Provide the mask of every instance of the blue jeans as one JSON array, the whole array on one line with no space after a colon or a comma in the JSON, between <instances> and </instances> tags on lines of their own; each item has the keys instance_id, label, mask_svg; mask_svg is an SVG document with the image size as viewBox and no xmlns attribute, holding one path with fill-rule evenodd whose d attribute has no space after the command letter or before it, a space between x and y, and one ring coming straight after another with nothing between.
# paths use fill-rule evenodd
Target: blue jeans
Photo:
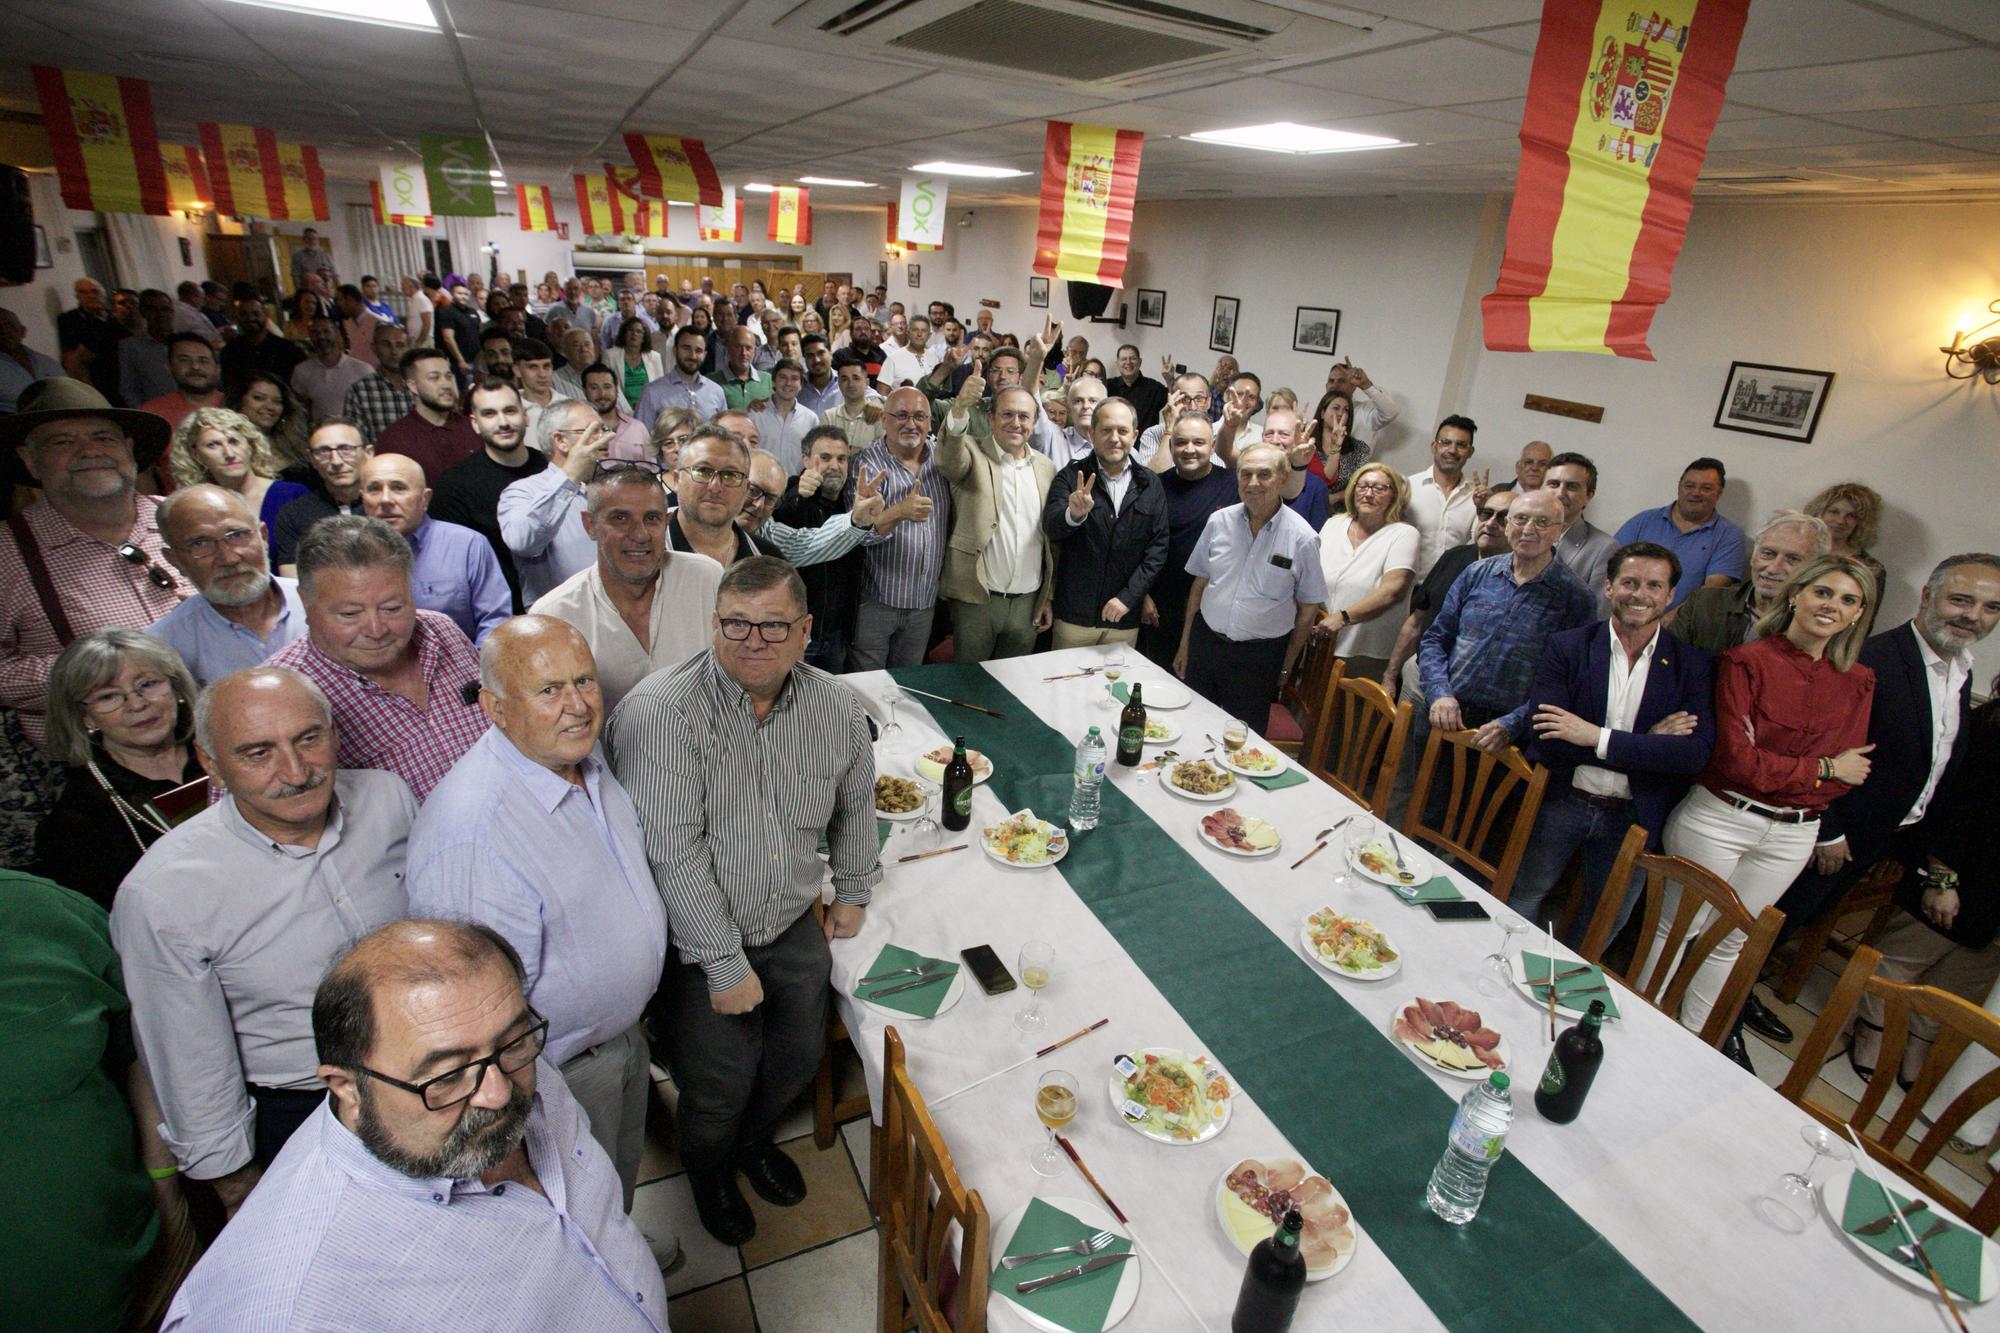
<instances>
[{"instance_id":1,"label":"blue jeans","mask_svg":"<svg viewBox=\"0 0 2000 1333\"><path fill-rule=\"evenodd\" d=\"M846 631L836 630L822 634L816 629L804 656L804 662L833 674L842 674L845 670L848 651Z\"/></svg>"},{"instance_id":2,"label":"blue jeans","mask_svg":"<svg viewBox=\"0 0 2000 1333\"><path fill-rule=\"evenodd\" d=\"M1507 905L1534 925L1541 923L1540 909L1578 849L1582 851L1583 902L1569 929L1562 934L1563 943L1574 949L1579 947L1597 908L1627 830L1634 821L1632 805L1608 808L1580 798L1571 790L1543 804ZM1612 935L1622 928L1636 905L1644 884L1643 873L1635 871L1625 890Z\"/></svg>"}]
</instances>

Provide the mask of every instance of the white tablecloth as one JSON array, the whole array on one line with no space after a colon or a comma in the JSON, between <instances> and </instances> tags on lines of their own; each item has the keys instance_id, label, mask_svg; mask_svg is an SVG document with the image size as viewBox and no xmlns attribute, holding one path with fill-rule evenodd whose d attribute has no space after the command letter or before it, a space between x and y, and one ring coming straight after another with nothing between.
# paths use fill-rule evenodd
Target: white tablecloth
<instances>
[{"instance_id":1,"label":"white tablecloth","mask_svg":"<svg viewBox=\"0 0 2000 1333\"><path fill-rule=\"evenodd\" d=\"M1769 1228L1753 1209L1756 1197L1810 1156L1798 1133L1810 1117L1635 996L1620 994L1623 1020L1606 1026L1604 1062L1580 1119L1564 1127L1540 1119L1529 1095L1547 1056L1546 1024L1523 996L1485 997L1473 988L1482 957L1500 947L1502 932L1494 923L1444 924L1357 877L1336 891L1334 846L1297 871L1286 870L1318 831L1357 809L1319 781L1269 793L1243 782L1231 804L1277 825L1286 845L1274 859L1232 859L1197 839L1198 820L1213 809L1162 791L1155 777L1111 764L1106 776L1207 867L1219 883L1304 958L1297 923L1320 905L1363 916L1391 934L1405 962L1399 977L1366 984L1323 974L1325 982L1384 1033L1395 1012L1419 993L1477 1006L1513 1046L1516 1116L1506 1146L1695 1321L1707 1329L1922 1329L1950 1326L1939 1304L1865 1261L1824 1217L1796 1236ZM1111 1056L1144 1045L1197 1048L1192 1031L1064 881L1061 869L1006 868L980 853L976 831L1009 813L984 784L974 800L968 850L900 867L895 857L930 847L901 825L883 853L887 872L857 938L834 942L833 981L879 1108L883 1029L893 1021L965 1184L979 1191L996 1223L1033 1195L1094 1198L1074 1173L1041 1179L1026 1164L1043 1135L1032 1106L1037 1078L1050 1066L1074 1072L1083 1088L1071 1142L1132 1220L1144 1264L1139 1302L1125 1328L1226 1330L1245 1262L1214 1220L1213 1194L1222 1173L1239 1158L1294 1153L1258 1106L1255 1088L1241 1089L1226 1132L1201 1146L1171 1147L1140 1138L1113 1115L1104 1086ZM1042 996L1050 1035L1030 1042L1012 1026L1026 991L988 998L969 979L964 999L929 1022L884 1014L849 997L886 942L951 960L975 944L991 944L1015 975L1019 945L1033 938L1055 945L1054 979ZM1345 1272L1307 1289L1295 1328L1434 1328L1441 1324L1356 1221L1361 1247ZM1045 684L1042 678L1100 661L1102 649L1077 649L987 664L989 672L1063 736L1080 737L1092 723L1113 733L1117 708L1099 677ZM901 696L901 733L878 746L882 772L908 774L913 756L944 741L919 699ZM1182 724L1184 755L1221 730L1222 711L1202 698L1168 715ZM956 1091L1101 1017L1112 1021L1097 1033L957 1097ZM1399 1199L1348 1199L1363 1215L1385 1207L1422 1208L1426 1178L1413 1178ZM847 676L879 718L893 683L878 671ZM993 1300L994 1327L1025 1328L1006 1301ZM1976 1326L2000 1327L1999 1304L1966 1312ZM1129 675L1145 682L1165 676L1141 658ZM1505 909L1461 878L1466 893L1496 913ZM1442 1154L1450 1112L1440 1103L1436 1136ZM1439 1221L1440 1261L1448 1263L1452 1239ZM1431 1074L1456 1099L1470 1085ZM1066 809L1036 812L1060 824Z\"/></svg>"}]
</instances>

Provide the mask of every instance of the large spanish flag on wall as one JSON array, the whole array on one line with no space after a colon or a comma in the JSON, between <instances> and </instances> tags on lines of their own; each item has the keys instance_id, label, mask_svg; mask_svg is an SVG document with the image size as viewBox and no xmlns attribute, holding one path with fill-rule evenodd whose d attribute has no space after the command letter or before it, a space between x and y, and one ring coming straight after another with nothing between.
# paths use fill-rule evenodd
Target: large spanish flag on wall
<instances>
[{"instance_id":1,"label":"large spanish flag on wall","mask_svg":"<svg viewBox=\"0 0 2000 1333\"><path fill-rule=\"evenodd\" d=\"M147 81L83 71L34 66L33 73L65 205L76 210L167 214L171 208Z\"/></svg>"},{"instance_id":2,"label":"large spanish flag on wall","mask_svg":"<svg viewBox=\"0 0 2000 1333\"><path fill-rule=\"evenodd\" d=\"M705 241L737 243L743 240L744 201L735 195L733 187L726 187L725 192L725 203L720 207L697 205L696 211L700 238Z\"/></svg>"},{"instance_id":3,"label":"large spanish flag on wall","mask_svg":"<svg viewBox=\"0 0 2000 1333\"><path fill-rule=\"evenodd\" d=\"M434 224L434 216L388 212L380 180L370 181L370 192L375 222L379 225L419 228L431 228Z\"/></svg>"},{"instance_id":4,"label":"large spanish flag on wall","mask_svg":"<svg viewBox=\"0 0 2000 1333\"><path fill-rule=\"evenodd\" d=\"M1133 208L1144 137L1140 132L1058 122L1047 122L1034 274L1120 286L1129 246Z\"/></svg>"},{"instance_id":5,"label":"large spanish flag on wall","mask_svg":"<svg viewBox=\"0 0 2000 1333\"><path fill-rule=\"evenodd\" d=\"M624 140L638 170L631 190L638 195L663 201L670 200L719 207L724 204L723 189L716 171L701 140L666 136L626 133Z\"/></svg>"},{"instance_id":6,"label":"large spanish flag on wall","mask_svg":"<svg viewBox=\"0 0 2000 1333\"><path fill-rule=\"evenodd\" d=\"M811 215L808 189L804 187L776 187L768 197L767 240L794 245L810 245L812 238Z\"/></svg>"},{"instance_id":7,"label":"large spanish flag on wall","mask_svg":"<svg viewBox=\"0 0 2000 1333\"><path fill-rule=\"evenodd\" d=\"M164 144L162 148L163 170L167 185L170 208L177 210L207 209L213 206L204 164L198 149L190 145Z\"/></svg>"},{"instance_id":8,"label":"large spanish flag on wall","mask_svg":"<svg viewBox=\"0 0 2000 1333\"><path fill-rule=\"evenodd\" d=\"M557 222L554 215L551 192L546 186L515 185L515 190L519 228L523 231L549 232L557 230Z\"/></svg>"},{"instance_id":9,"label":"large spanish flag on wall","mask_svg":"<svg viewBox=\"0 0 2000 1333\"><path fill-rule=\"evenodd\" d=\"M314 146L279 141L277 148L281 172L283 177L287 219L293 221L326 220L330 218L327 202L324 175Z\"/></svg>"},{"instance_id":10,"label":"large spanish flag on wall","mask_svg":"<svg viewBox=\"0 0 2000 1333\"><path fill-rule=\"evenodd\" d=\"M886 232L885 241L888 246L915 252L942 250L942 244L929 244L898 239L900 204L893 201L886 205Z\"/></svg>"},{"instance_id":11,"label":"large spanish flag on wall","mask_svg":"<svg viewBox=\"0 0 2000 1333\"><path fill-rule=\"evenodd\" d=\"M585 235L610 235L623 234L625 230L624 206L620 192L614 189L606 175L574 175L573 182L582 227Z\"/></svg>"},{"instance_id":12,"label":"large spanish flag on wall","mask_svg":"<svg viewBox=\"0 0 2000 1333\"><path fill-rule=\"evenodd\" d=\"M1692 208L1692 190L1720 110L1750 0L1626 0L1545 0L1521 134L1523 148L1503 259L1495 290L1483 300L1485 346L1499 351L1567 350L1653 359L1646 340L1654 313L1670 294L1671 277Z\"/></svg>"},{"instance_id":13,"label":"large spanish flag on wall","mask_svg":"<svg viewBox=\"0 0 2000 1333\"><path fill-rule=\"evenodd\" d=\"M282 221L289 218L283 172L274 133L267 129L240 125L203 122L197 128L218 213L229 216L252 216Z\"/></svg>"}]
</instances>

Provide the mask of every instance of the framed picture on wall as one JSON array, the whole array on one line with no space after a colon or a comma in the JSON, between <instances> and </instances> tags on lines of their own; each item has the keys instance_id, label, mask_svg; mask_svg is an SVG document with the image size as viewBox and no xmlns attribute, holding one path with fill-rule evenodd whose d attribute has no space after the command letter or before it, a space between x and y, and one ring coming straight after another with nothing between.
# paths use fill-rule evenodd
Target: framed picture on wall
<instances>
[{"instance_id":1,"label":"framed picture on wall","mask_svg":"<svg viewBox=\"0 0 2000 1333\"><path fill-rule=\"evenodd\" d=\"M1332 356L1336 350L1341 313L1338 309L1301 306L1296 309L1293 350Z\"/></svg>"},{"instance_id":2,"label":"framed picture on wall","mask_svg":"<svg viewBox=\"0 0 2000 1333\"><path fill-rule=\"evenodd\" d=\"M1808 443L1813 439L1835 373L1755 363L1732 362L1713 425L1719 428Z\"/></svg>"},{"instance_id":3,"label":"framed picture on wall","mask_svg":"<svg viewBox=\"0 0 2000 1333\"><path fill-rule=\"evenodd\" d=\"M1214 300L1209 349L1225 353L1233 353L1240 306L1240 299L1217 295Z\"/></svg>"},{"instance_id":4,"label":"framed picture on wall","mask_svg":"<svg viewBox=\"0 0 2000 1333\"><path fill-rule=\"evenodd\" d=\"M1042 276L1031 276L1029 280L1029 306L1035 308L1049 308L1049 279Z\"/></svg>"},{"instance_id":5,"label":"framed picture on wall","mask_svg":"<svg viewBox=\"0 0 2000 1333\"><path fill-rule=\"evenodd\" d=\"M1136 323L1143 326L1163 327L1166 296L1165 290L1139 289L1137 305Z\"/></svg>"},{"instance_id":6,"label":"framed picture on wall","mask_svg":"<svg viewBox=\"0 0 2000 1333\"><path fill-rule=\"evenodd\" d=\"M917 263L908 263L907 267L907 286L913 289L920 288L921 276L921 265Z\"/></svg>"},{"instance_id":7,"label":"framed picture on wall","mask_svg":"<svg viewBox=\"0 0 2000 1333\"><path fill-rule=\"evenodd\" d=\"M192 243L188 237L178 237L178 247L183 267L193 267Z\"/></svg>"},{"instance_id":8,"label":"framed picture on wall","mask_svg":"<svg viewBox=\"0 0 2000 1333\"><path fill-rule=\"evenodd\" d=\"M38 269L53 268L53 263L45 228L37 223L34 227L35 253L34 267Z\"/></svg>"}]
</instances>

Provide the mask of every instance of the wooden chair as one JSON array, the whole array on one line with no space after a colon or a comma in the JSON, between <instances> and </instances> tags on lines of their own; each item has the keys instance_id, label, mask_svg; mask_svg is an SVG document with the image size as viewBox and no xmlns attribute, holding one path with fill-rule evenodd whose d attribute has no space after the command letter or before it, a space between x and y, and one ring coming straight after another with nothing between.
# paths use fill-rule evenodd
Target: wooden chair
<instances>
[{"instance_id":1,"label":"wooden chair","mask_svg":"<svg viewBox=\"0 0 2000 1333\"><path fill-rule=\"evenodd\" d=\"M1843 953L1849 949L1845 943L1835 944L1832 937L1840 920L1863 911L1873 913L1859 940L1863 944L1872 944L1886 929L1895 912L1894 892L1903 874L1901 863L1888 858L1870 867L1829 910L1816 921L1800 927L1795 937L1796 951L1774 989L1778 998L1788 1003L1795 1003L1822 956L1831 949Z\"/></svg>"},{"instance_id":2,"label":"wooden chair","mask_svg":"<svg viewBox=\"0 0 2000 1333\"><path fill-rule=\"evenodd\" d=\"M813 1120L815 1146L822 1151L832 1148L841 1123L869 1113L871 1105L865 1092L844 1099L838 1098L835 1059L836 1048L843 1043L851 1044L851 1038L841 1016L836 997L830 995L827 1009L826 1032L822 1059L815 1075L813 1090ZM813 907L816 922L823 924L826 910L823 902L816 902Z\"/></svg>"},{"instance_id":3,"label":"wooden chair","mask_svg":"<svg viewBox=\"0 0 2000 1333\"><path fill-rule=\"evenodd\" d=\"M2000 1176L1989 1182L1976 1201L1968 1202L1929 1173L1943 1150L1972 1114L2000 1097L2000 1068L1992 1069L1953 1099L1926 1131L1916 1118L1960 1055L1973 1043L2000 1058L2000 1020L1979 1006L1935 987L1900 984L1874 976L1882 954L1865 944L1855 949L1779 1092L1821 1122L1843 1133L1849 1124L1877 1162L1946 1205L1984 1235L2000 1227ZM1845 1117L1809 1101L1808 1092L1841 1037L1862 995L1874 994L1885 1002L1883 1043L1872 1078L1851 1115ZM1878 1131L1873 1128L1886 1096L1899 1075L1912 1017L1921 1015L1938 1023L1937 1035L1913 1085ZM1906 1137L1921 1132L1913 1148L1906 1145Z\"/></svg>"},{"instance_id":4,"label":"wooden chair","mask_svg":"<svg viewBox=\"0 0 2000 1333\"><path fill-rule=\"evenodd\" d=\"M1502 901L1506 901L1537 817L1548 774L1541 765L1531 765L1514 746L1493 754L1472 746L1473 730L1431 731L1418 773L1402 832L1427 843L1485 878L1488 891ZM1448 779L1450 785L1440 828L1430 828L1424 821L1432 781ZM1513 817L1497 862L1486 855L1497 820L1511 808Z\"/></svg>"},{"instance_id":5,"label":"wooden chair","mask_svg":"<svg viewBox=\"0 0 2000 1333\"><path fill-rule=\"evenodd\" d=\"M988 1295L990 1220L979 1193L964 1188L919 1091L906 1070L903 1042L893 1025L886 1030L882 1123L874 1129L872 1143L872 1203L879 1220L879 1326L883 1333L983 1333Z\"/></svg>"},{"instance_id":6,"label":"wooden chair","mask_svg":"<svg viewBox=\"0 0 2000 1333\"><path fill-rule=\"evenodd\" d=\"M1344 664L1333 652L1333 636L1316 636L1309 640L1306 648L1283 683L1261 731L1269 742L1311 769L1323 761L1330 735L1327 724L1334 688Z\"/></svg>"},{"instance_id":7,"label":"wooden chair","mask_svg":"<svg viewBox=\"0 0 2000 1333\"><path fill-rule=\"evenodd\" d=\"M1378 820L1386 816L1391 789L1409 729L1412 707L1409 701L1396 702L1379 682L1360 677L1346 677L1343 666L1334 676L1329 718L1318 758L1306 761L1310 770L1349 799L1368 808ZM1324 762L1333 736L1339 736L1339 747L1329 763Z\"/></svg>"},{"instance_id":8,"label":"wooden chair","mask_svg":"<svg viewBox=\"0 0 2000 1333\"><path fill-rule=\"evenodd\" d=\"M1635 868L1645 873L1639 945L1629 969L1621 978L1630 989L1670 1016L1677 1016L1697 969L1732 931L1742 931L1748 937L1699 1035L1703 1041L1718 1048L1729 1035L1784 921L1783 913L1768 905L1753 919L1729 884L1714 872L1683 857L1644 853L1644 829L1633 827L1623 843L1579 954L1588 961L1599 964L1615 932L1620 896L1609 887L1626 885ZM1641 975L1662 917L1669 884L1680 889L1666 944L1645 976ZM1691 935L1698 910L1705 908L1714 914L1675 965L1675 958Z\"/></svg>"}]
</instances>

